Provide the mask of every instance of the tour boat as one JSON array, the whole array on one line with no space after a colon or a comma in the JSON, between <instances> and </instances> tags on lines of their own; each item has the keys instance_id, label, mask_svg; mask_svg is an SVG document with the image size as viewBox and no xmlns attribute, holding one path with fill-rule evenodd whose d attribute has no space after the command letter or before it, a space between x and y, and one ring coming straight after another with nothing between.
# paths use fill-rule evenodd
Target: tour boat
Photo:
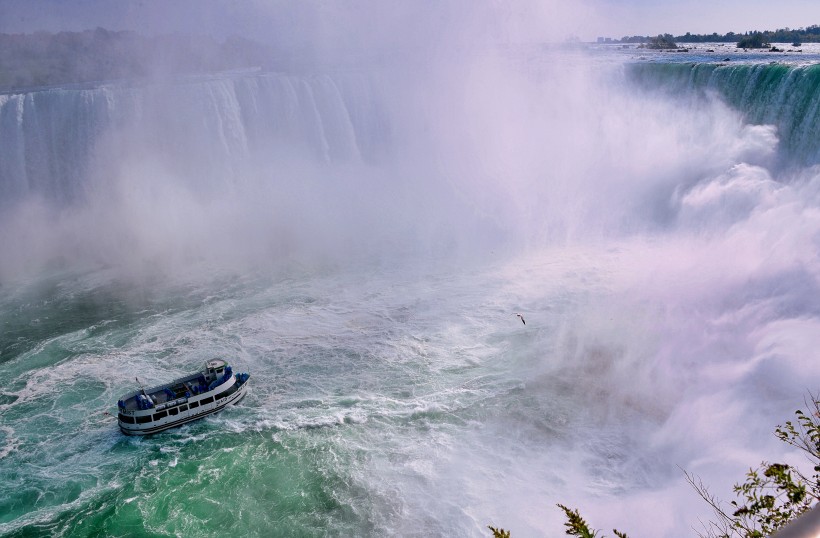
<instances>
[{"instance_id":1,"label":"tour boat","mask_svg":"<svg viewBox=\"0 0 820 538\"><path fill-rule=\"evenodd\" d=\"M214 359L207 362L204 370L149 389L141 389L123 396L118 402L118 421L121 431L128 435L144 435L154 433L189 422L219 411L228 405L236 403L244 397L247 391L249 374L243 373L233 374L231 367L227 362L221 359Z\"/></svg>"}]
</instances>

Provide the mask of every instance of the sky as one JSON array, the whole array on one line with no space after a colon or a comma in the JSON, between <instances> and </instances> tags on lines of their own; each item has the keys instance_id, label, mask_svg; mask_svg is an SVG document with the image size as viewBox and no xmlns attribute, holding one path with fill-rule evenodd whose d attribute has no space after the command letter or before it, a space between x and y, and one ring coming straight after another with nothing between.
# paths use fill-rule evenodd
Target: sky
<instances>
[{"instance_id":1,"label":"sky","mask_svg":"<svg viewBox=\"0 0 820 538\"><path fill-rule=\"evenodd\" d=\"M113 30L131 29L144 33L168 33L175 32L205 34L221 37L234 34L262 40L273 35L272 27L292 30L301 26L321 24L326 29L375 21L371 28L389 19L406 21L420 18L449 21L464 17L475 18L475 13L482 11L492 13L484 23L491 26L501 18L519 39L534 41L560 41L572 35L589 42L600 36L613 37L640 35L729 32L803 27L820 23L820 1L816 0L638 0L524 0L511 2L463 0L438 1L428 0L398 0L390 2L371 0L348 0L344 2L321 2L317 0L117 0L0 0L0 32L11 33L92 29L98 26Z\"/></svg>"},{"instance_id":2,"label":"sky","mask_svg":"<svg viewBox=\"0 0 820 538\"><path fill-rule=\"evenodd\" d=\"M773 30L781 28L798 28L820 23L820 3L816 0L719 0L591 0L590 5L599 16L593 23L599 35L617 37L628 35L651 35L661 33L680 35L690 32L696 34L726 33L730 31L738 33L754 30Z\"/></svg>"}]
</instances>

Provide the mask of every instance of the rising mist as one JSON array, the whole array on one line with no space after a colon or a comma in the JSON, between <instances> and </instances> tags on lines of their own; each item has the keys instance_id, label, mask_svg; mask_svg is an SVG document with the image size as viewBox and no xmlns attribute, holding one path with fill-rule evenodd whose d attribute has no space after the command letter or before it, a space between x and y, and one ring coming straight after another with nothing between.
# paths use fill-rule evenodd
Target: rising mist
<instances>
[{"instance_id":1,"label":"rising mist","mask_svg":"<svg viewBox=\"0 0 820 538\"><path fill-rule=\"evenodd\" d=\"M409 514L432 514L431 529L464 528L478 536L490 519L518 534L558 532L560 514L548 514L555 502L576 505L598 526L615 526L636 535L677 536L705 511L683 480L677 465L710 478L723 496L748 467L765 458L794 458L767 435L817 378L818 318L818 173L813 162L789 162L775 122L752 124L716 92L690 99L646 90L620 66L573 47L546 45L540 23L552 32L579 16L528 3L476 8L465 3L396 6L361 2L346 8L309 3L280 12L278 2L251 26L259 39L267 20L276 30L266 43L287 59L281 72L265 69L181 77L178 73L80 88L59 87L0 96L0 193L0 282L6 289L46 276L101 272L117 282L155 282L163 278L207 282L222 274L308 274L317 269L342 276L326 293L369 297L351 304L383 307L395 300L391 285L412 290L438 308L426 318L430 332L501 377L486 412L445 455L423 483L450 500L443 516L421 487L385 466L375 484L393 477ZM442 262L457 275L439 289L407 284ZM505 324L515 309L525 310L531 334L513 333ZM359 321L358 315L323 322L345 336Z\"/></svg>"}]
</instances>

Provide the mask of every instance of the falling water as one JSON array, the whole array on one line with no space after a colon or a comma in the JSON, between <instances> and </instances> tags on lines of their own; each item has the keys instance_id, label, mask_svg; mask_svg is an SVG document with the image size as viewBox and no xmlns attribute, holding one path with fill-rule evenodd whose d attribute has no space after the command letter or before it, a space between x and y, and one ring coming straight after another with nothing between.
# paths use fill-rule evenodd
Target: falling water
<instances>
[{"instance_id":1,"label":"falling water","mask_svg":"<svg viewBox=\"0 0 820 538\"><path fill-rule=\"evenodd\" d=\"M770 435L818 380L820 188L817 160L818 70L804 63L723 62L705 57L689 63L622 52L507 48L468 53L449 68L352 70L294 74L256 71L150 82L52 88L0 96L0 328L0 533L7 535L205 535L486 536L488 523L512 529L514 536L558 535L563 527L555 502L577 506L594 525L646 536L678 536L710 513L683 479L680 467L702 476L717 494L731 499L731 484L762 459L800 461ZM216 355L251 373L251 392L242 404L206 419L148 438L125 438L110 415L119 396L133 388L135 375L149 385L193 371Z\"/></svg>"}]
</instances>

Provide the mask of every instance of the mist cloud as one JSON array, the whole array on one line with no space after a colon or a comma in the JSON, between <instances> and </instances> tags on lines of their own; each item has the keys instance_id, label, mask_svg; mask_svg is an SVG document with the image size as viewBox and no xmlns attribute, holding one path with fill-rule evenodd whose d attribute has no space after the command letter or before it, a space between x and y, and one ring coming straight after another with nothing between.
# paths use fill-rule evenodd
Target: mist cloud
<instances>
[{"instance_id":1,"label":"mist cloud","mask_svg":"<svg viewBox=\"0 0 820 538\"><path fill-rule=\"evenodd\" d=\"M47 271L70 273L104 269L118 279L140 281L165 273L195 280L199 271L274 274L283 267L403 266L466 259L472 272L499 273L477 287L481 305L524 304L529 327L539 321L550 329L515 341L522 353L502 364L511 386L526 397L495 410L488 427L458 449L438 480L462 480L473 504L463 509L469 518L498 513L532 531L544 524L531 518L532 499L577 502L590 519L637 533L671 535L697 507L673 466L679 464L727 485L761 457L784 455L765 437L774 423L787 417L806 379L816 379L818 279L818 170L811 168L786 173L776 166L780 138L772 126L745 126L742 115L712 96L685 104L634 90L618 69L608 69L578 51L550 52L538 44L542 24L572 23L561 4L381 3L317 4L254 3L250 10L224 16L223 3L189 20L228 33L243 28L281 49L295 68L285 73L250 72L84 89L56 88L17 102L1 128L37 135L37 125L67 129L58 141L69 145L73 127L93 117L87 154L73 162L80 178L42 175L59 185L21 181L19 199L4 202L0 232L0 280L5 286ZM507 443L516 441L507 476L466 475L459 461L494 462ZM658 520L620 522L626 507L655 507ZM487 501L501 479L515 491L496 513ZM127 11L120 15L164 27L158 13ZM501 435L512 423L525 433L511 442ZM486 346L511 337L492 330ZM583 438L606 433L602 442L583 443ZM552 470L564 455L566 476Z\"/></svg>"}]
</instances>

